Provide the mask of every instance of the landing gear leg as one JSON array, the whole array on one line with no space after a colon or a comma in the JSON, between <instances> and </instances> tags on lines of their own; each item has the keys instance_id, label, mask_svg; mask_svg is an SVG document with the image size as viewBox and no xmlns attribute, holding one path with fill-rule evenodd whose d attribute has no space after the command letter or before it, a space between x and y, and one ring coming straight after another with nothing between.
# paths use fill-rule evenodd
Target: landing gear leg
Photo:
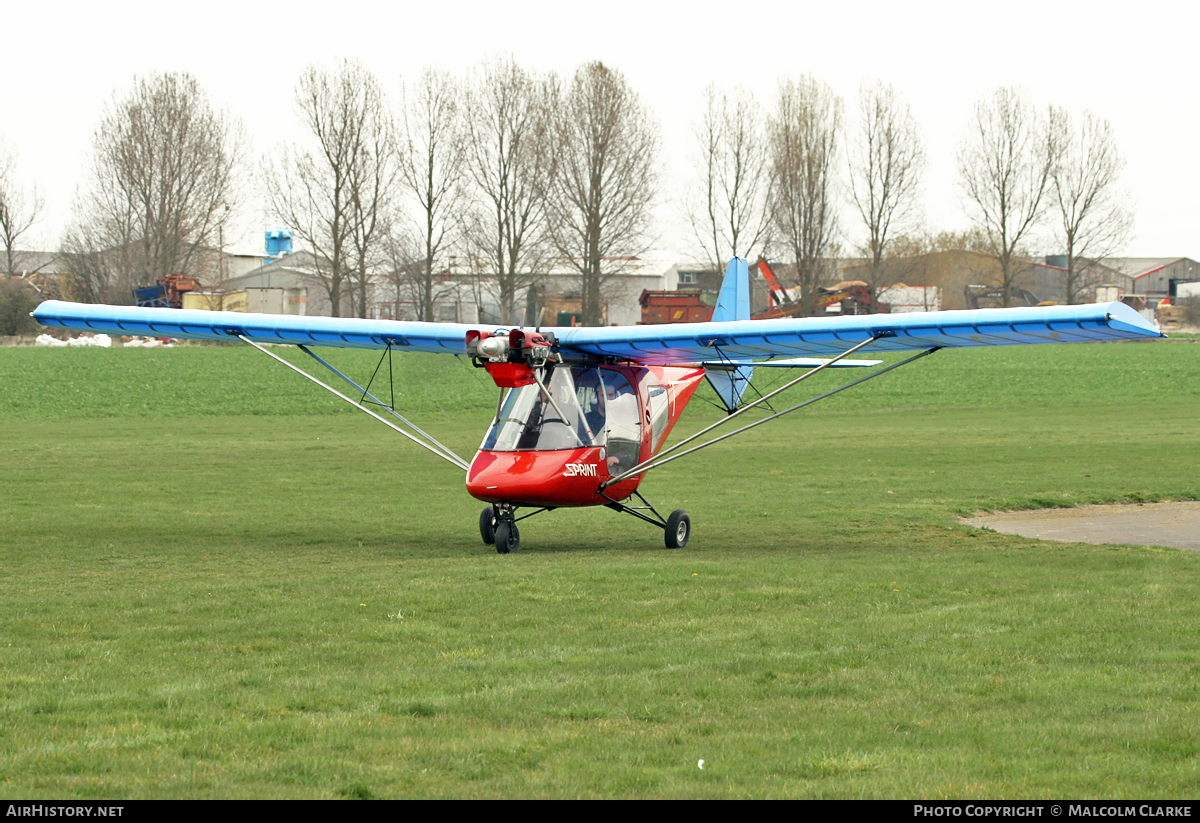
<instances>
[{"instance_id":1,"label":"landing gear leg","mask_svg":"<svg viewBox=\"0 0 1200 823\"><path fill-rule=\"evenodd\" d=\"M666 547L672 549L685 547L690 536L690 518L685 510L675 510L665 519L637 490L632 493L643 505L637 506L607 498L613 502L605 504L607 508L632 515L646 522L663 529Z\"/></svg>"}]
</instances>

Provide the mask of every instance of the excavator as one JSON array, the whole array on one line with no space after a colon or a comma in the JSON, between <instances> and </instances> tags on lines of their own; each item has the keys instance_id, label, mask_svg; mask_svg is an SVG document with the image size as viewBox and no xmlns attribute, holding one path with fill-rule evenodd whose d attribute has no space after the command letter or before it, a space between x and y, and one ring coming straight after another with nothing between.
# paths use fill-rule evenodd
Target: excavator
<instances>
[{"instance_id":1,"label":"excavator","mask_svg":"<svg viewBox=\"0 0 1200 823\"><path fill-rule=\"evenodd\" d=\"M1005 307L1003 289L997 286L983 285L966 285L963 290L966 303L969 309L992 308ZM1041 302L1036 294L1026 289L1018 287L1012 287L1009 291L1008 306L1014 307L1056 305L1052 302Z\"/></svg>"},{"instance_id":2,"label":"excavator","mask_svg":"<svg viewBox=\"0 0 1200 823\"><path fill-rule=\"evenodd\" d=\"M675 292L657 291L645 291L640 298L643 324L694 322L705 322L712 316L712 306L705 303L700 290L680 290ZM840 302L842 315L863 315L871 313L871 289L865 282L856 280L843 282L830 287L819 287L810 313L820 316L831 313L826 310ZM751 315L752 320L804 317L806 313L804 303L793 298L787 289L782 286L766 259L760 256L756 264L759 272L767 284L769 292L769 307L765 310ZM880 303L875 313L889 313L889 306Z\"/></svg>"},{"instance_id":3,"label":"excavator","mask_svg":"<svg viewBox=\"0 0 1200 823\"><path fill-rule=\"evenodd\" d=\"M824 314L826 309L836 303L842 303L842 314L860 315L870 313L871 289L864 281L843 281L831 287L820 287L812 308L815 314ZM751 316L756 320L803 316L804 308L802 301L792 300L787 290L783 288L766 259L760 255L757 262L758 271L768 285L771 305L769 309ZM886 306L880 306L877 312L886 312Z\"/></svg>"}]
</instances>

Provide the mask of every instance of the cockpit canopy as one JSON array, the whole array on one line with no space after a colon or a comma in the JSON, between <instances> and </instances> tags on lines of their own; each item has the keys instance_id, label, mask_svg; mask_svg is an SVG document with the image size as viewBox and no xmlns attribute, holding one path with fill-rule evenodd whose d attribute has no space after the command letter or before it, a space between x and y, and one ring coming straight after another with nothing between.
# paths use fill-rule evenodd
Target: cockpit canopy
<instances>
[{"instance_id":1,"label":"cockpit canopy","mask_svg":"<svg viewBox=\"0 0 1200 823\"><path fill-rule=\"evenodd\" d=\"M641 419L636 391L627 376L617 369L560 365L541 372L545 390L535 383L510 390L481 448L486 451L544 451L603 446L626 467L637 463L641 447Z\"/></svg>"}]
</instances>

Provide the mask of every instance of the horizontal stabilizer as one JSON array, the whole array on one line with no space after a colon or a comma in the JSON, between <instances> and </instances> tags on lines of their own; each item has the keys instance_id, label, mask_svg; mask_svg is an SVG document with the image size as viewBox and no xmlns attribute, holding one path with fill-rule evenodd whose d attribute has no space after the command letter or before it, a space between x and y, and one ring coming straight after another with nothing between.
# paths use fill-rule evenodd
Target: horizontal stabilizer
<instances>
[{"instance_id":1,"label":"horizontal stabilizer","mask_svg":"<svg viewBox=\"0 0 1200 823\"><path fill-rule=\"evenodd\" d=\"M743 365L751 365L757 367L798 368L815 368L829 364L828 368L863 367L871 367L879 365L884 361L878 360L843 359L834 362L830 359L822 358L791 358L787 359L762 361L705 361L701 364L707 369L733 369Z\"/></svg>"}]
</instances>

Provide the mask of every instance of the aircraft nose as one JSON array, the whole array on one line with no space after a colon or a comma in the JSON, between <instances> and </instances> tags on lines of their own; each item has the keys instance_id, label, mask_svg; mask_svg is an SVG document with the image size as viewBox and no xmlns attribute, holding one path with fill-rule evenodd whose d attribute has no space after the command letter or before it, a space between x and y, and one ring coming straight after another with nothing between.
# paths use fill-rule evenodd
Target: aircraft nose
<instances>
[{"instance_id":1,"label":"aircraft nose","mask_svg":"<svg viewBox=\"0 0 1200 823\"><path fill-rule=\"evenodd\" d=\"M479 452L472 463L466 479L467 492L478 499L494 503L500 502L551 507L589 505L596 504L598 488L601 481L600 449L592 448L535 452Z\"/></svg>"}]
</instances>

